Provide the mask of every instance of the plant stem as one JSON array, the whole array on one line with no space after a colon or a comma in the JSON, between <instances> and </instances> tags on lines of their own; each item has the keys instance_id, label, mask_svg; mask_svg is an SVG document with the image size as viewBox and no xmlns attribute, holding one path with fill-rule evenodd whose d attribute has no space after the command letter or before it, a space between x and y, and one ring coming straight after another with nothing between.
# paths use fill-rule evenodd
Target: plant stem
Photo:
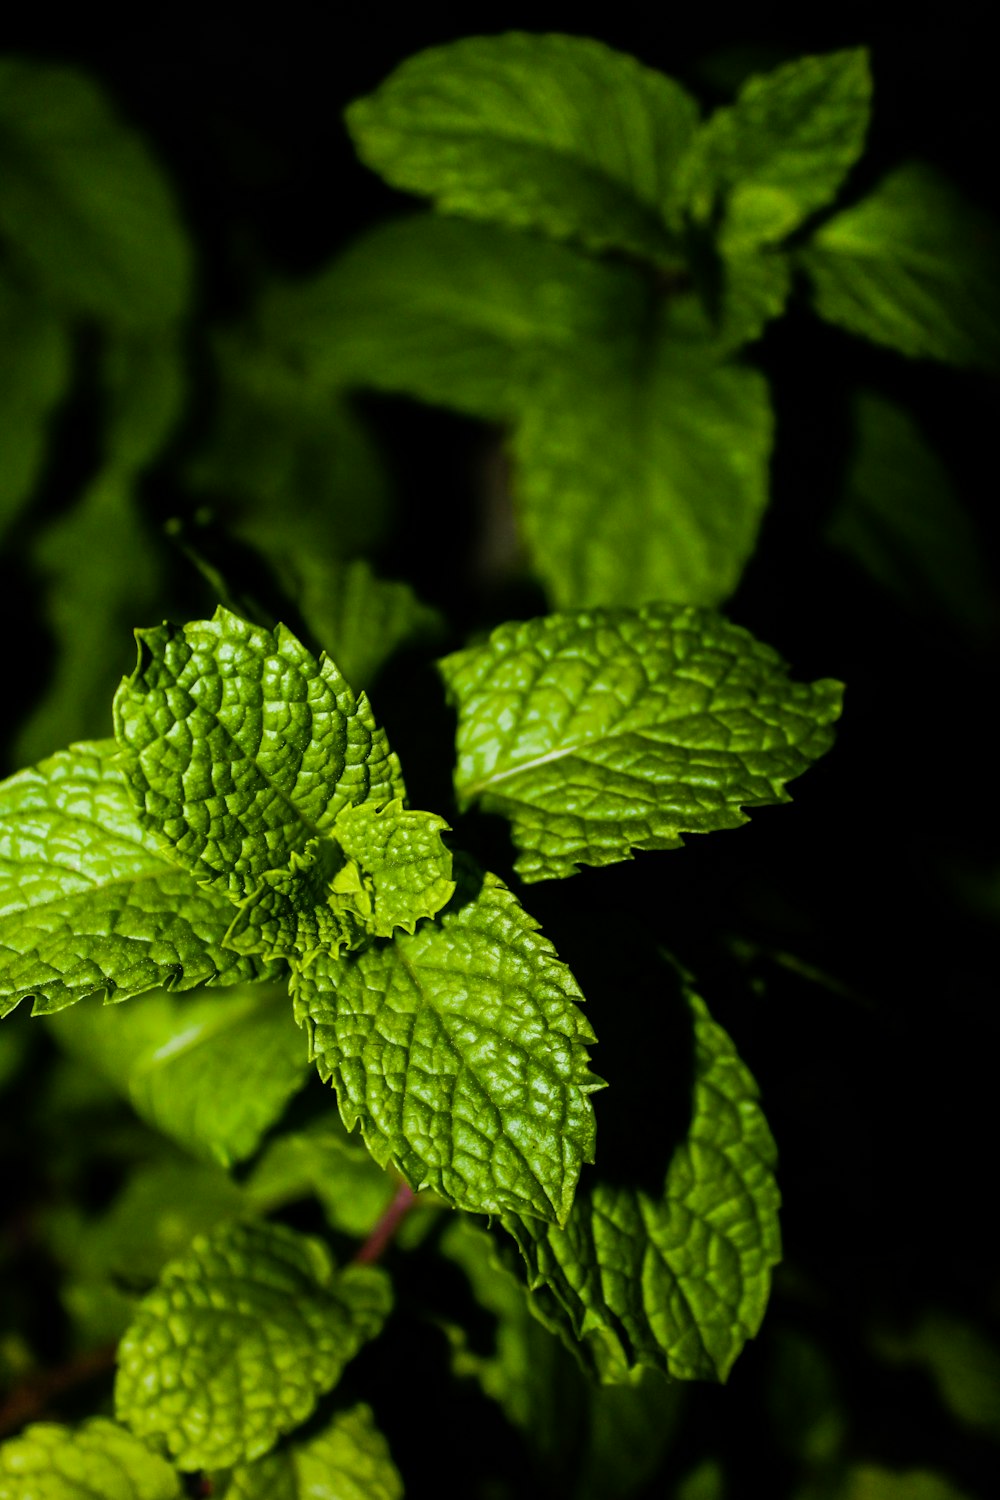
<instances>
[{"instance_id":1,"label":"plant stem","mask_svg":"<svg viewBox=\"0 0 1000 1500\"><path fill-rule=\"evenodd\" d=\"M0 1435L6 1435L17 1430L29 1421L43 1415L53 1398L110 1370L114 1364L118 1345L112 1343L84 1351L61 1365L38 1373L10 1392L0 1407Z\"/></svg>"},{"instance_id":2,"label":"plant stem","mask_svg":"<svg viewBox=\"0 0 1000 1500\"><path fill-rule=\"evenodd\" d=\"M406 1214L416 1200L416 1193L405 1183L401 1183L393 1199L353 1258L353 1264L373 1264L379 1259L389 1244Z\"/></svg>"}]
</instances>

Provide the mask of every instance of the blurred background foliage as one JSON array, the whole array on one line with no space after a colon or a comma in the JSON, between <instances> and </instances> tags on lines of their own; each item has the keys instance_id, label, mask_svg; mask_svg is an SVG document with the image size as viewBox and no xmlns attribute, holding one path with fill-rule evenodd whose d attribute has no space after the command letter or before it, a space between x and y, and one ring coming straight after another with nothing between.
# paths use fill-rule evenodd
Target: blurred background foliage
<instances>
[{"instance_id":1,"label":"blurred background foliage","mask_svg":"<svg viewBox=\"0 0 1000 1500\"><path fill-rule=\"evenodd\" d=\"M436 1471L419 1435L436 1422L432 1376L460 1378L448 1445L463 1452L469 1494L675 1495L681 1500L961 1500L994 1494L1000 1438L1000 1281L991 1239L997 1026L994 968L1000 909L995 736L988 709L997 670L996 379L898 356L808 319L795 299L750 355L771 382L777 424L769 503L759 545L726 612L780 648L800 674L842 677L849 693L839 746L774 817L659 860L578 875L570 895L574 922L599 925L610 908L644 917L692 970L758 1078L781 1153L786 1253L764 1328L723 1388L595 1393L493 1269L472 1228L448 1227L443 1271L421 1256L421 1227L403 1264L391 1359L363 1356L361 1378L416 1495ZM27 15L0 28L0 628L5 645L3 774L73 741L110 734L110 695L132 661L131 627L209 613L219 598L261 619L280 615L366 687L402 756L416 805L447 806L448 727L414 710L426 688L419 663L499 619L545 609L514 532L503 427L495 421L497 365L453 346L425 407L380 379L363 321L327 353L351 390L303 353L289 319L343 250L358 286L379 271L368 245L413 233L374 227L409 205L355 160L341 112L413 51L463 34L441 10L333 19L326 7L289 5L262 23L203 13L192 28L164 16L103 36L81 20L53 35ZM239 1194L346 1238L367 1233L392 1187L339 1131L262 994L183 1002L212 1006L220 1058L268 1057L268 1085L291 1112L270 1144L246 1117L203 1123L174 1105L186 1091L145 1062L176 1023L168 996L131 1003L128 1015L83 1008L44 1025L18 1012L0 1030L4 1220L0 1235L0 1375L4 1422L88 1413L105 1388L99 1351L118 1336L137 1288ZM857 197L903 158L921 157L995 215L993 76L979 9L965 3L899 23L864 6L719 8L677 19L618 5L594 35L679 78L709 105L727 98L746 73L806 53L870 44L875 78L873 131L850 190ZM485 9L472 29L580 30L576 13ZM392 292L414 340L435 323L415 272Z\"/></svg>"}]
</instances>

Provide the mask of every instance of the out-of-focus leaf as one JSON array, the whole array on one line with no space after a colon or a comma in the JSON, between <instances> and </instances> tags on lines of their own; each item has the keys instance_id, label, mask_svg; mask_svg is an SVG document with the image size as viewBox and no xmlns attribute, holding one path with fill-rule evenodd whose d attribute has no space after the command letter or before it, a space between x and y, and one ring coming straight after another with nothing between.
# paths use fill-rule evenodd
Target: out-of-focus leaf
<instances>
[{"instance_id":1,"label":"out-of-focus leaf","mask_svg":"<svg viewBox=\"0 0 1000 1500\"><path fill-rule=\"evenodd\" d=\"M309 1061L303 1040L293 1020L285 981L233 986L222 991L180 997L163 993L140 997L121 1009L85 1002L52 1023L58 1043L90 1062L124 1094L144 1120L191 1152L207 1160L227 1164L250 1156L309 1074Z\"/></svg>"},{"instance_id":2,"label":"out-of-focus leaf","mask_svg":"<svg viewBox=\"0 0 1000 1500\"><path fill-rule=\"evenodd\" d=\"M996 273L1000 233L991 219L930 167L911 162L890 172L867 197L823 223L797 257L812 281L815 310L827 321L909 355L995 371L1000 370L1000 287Z\"/></svg>"},{"instance_id":3,"label":"out-of-focus leaf","mask_svg":"<svg viewBox=\"0 0 1000 1500\"><path fill-rule=\"evenodd\" d=\"M855 559L881 585L908 607L945 615L972 631L984 629L996 616L996 605L984 561L984 548L968 512L963 509L948 470L929 443L916 419L900 406L872 391L861 391L854 400L854 445L842 498L826 527L829 541Z\"/></svg>"},{"instance_id":4,"label":"out-of-focus leaf","mask_svg":"<svg viewBox=\"0 0 1000 1500\"><path fill-rule=\"evenodd\" d=\"M993 1339L971 1322L938 1309L930 1309L921 1314L915 1326L906 1334L879 1333L874 1340L876 1352L891 1363L923 1367L934 1381L943 1402L954 1417L966 1426L1000 1441L1000 1341Z\"/></svg>"},{"instance_id":5,"label":"out-of-focus leaf","mask_svg":"<svg viewBox=\"0 0 1000 1500\"><path fill-rule=\"evenodd\" d=\"M93 1417L75 1428L49 1423L35 1423L0 1447L0 1500L115 1500L180 1500L184 1493L181 1478L167 1462L126 1429L102 1417Z\"/></svg>"},{"instance_id":6,"label":"out-of-focus leaf","mask_svg":"<svg viewBox=\"0 0 1000 1500\"><path fill-rule=\"evenodd\" d=\"M111 326L138 329L164 326L176 320L186 308L191 282L191 254L169 187L140 136L121 120L93 80L68 68L8 57L0 60L0 233L10 253L36 281L42 293L73 312L97 318Z\"/></svg>"},{"instance_id":7,"label":"out-of-focus leaf","mask_svg":"<svg viewBox=\"0 0 1000 1500\"><path fill-rule=\"evenodd\" d=\"M398 1189L398 1179L380 1167L357 1136L347 1134L332 1103L329 1111L309 1128L276 1136L267 1146L243 1187L247 1201L262 1215L311 1195L317 1197L332 1228L360 1239L370 1233Z\"/></svg>"},{"instance_id":8,"label":"out-of-focus leaf","mask_svg":"<svg viewBox=\"0 0 1000 1500\"><path fill-rule=\"evenodd\" d=\"M678 263L678 244L666 225L676 190L677 166L698 124L697 103L676 81L589 37L511 33L501 36L468 38L409 57L373 94L352 104L345 116L360 157L395 186L428 195L446 212L542 231L556 238L575 238L592 248L625 250L661 265Z\"/></svg>"},{"instance_id":9,"label":"out-of-focus leaf","mask_svg":"<svg viewBox=\"0 0 1000 1500\"><path fill-rule=\"evenodd\" d=\"M66 391L70 372L69 341L65 324L51 311L0 274L0 482L0 538L30 495L44 463L50 415Z\"/></svg>"}]
</instances>

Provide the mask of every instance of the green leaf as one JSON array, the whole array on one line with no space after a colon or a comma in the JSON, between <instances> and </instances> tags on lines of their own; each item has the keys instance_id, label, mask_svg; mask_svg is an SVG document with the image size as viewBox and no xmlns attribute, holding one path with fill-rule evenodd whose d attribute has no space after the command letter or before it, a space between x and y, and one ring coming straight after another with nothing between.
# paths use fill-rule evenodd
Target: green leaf
<instances>
[{"instance_id":1,"label":"green leaf","mask_svg":"<svg viewBox=\"0 0 1000 1500\"><path fill-rule=\"evenodd\" d=\"M650 296L644 279L631 267L600 262L571 249L500 228L426 216L388 223L361 237L316 278L273 291L260 309L260 323L274 347L285 350L316 384L334 388L357 385L400 392L491 421L507 419L533 400L534 372L561 350L570 361L581 337L601 338L643 321Z\"/></svg>"},{"instance_id":2,"label":"green leaf","mask_svg":"<svg viewBox=\"0 0 1000 1500\"><path fill-rule=\"evenodd\" d=\"M594 1038L578 1007L583 998L573 977L510 891L496 877L486 874L477 890L470 876L439 921L338 963L320 954L308 969L292 971L296 1014L309 1031L311 1049L322 1077L333 1082L345 1126L357 1125L379 1164L393 1163L414 1189L432 1188L454 1206L489 1213L507 1208L562 1221L568 1212L582 1162L592 1159L594 1144L593 1112L588 1095L601 1084L588 1072L585 1044Z\"/></svg>"},{"instance_id":3,"label":"green leaf","mask_svg":"<svg viewBox=\"0 0 1000 1500\"><path fill-rule=\"evenodd\" d=\"M677 82L598 42L583 37L514 33L493 37L474 37L422 52L403 63L374 94L351 105L345 116L360 158L396 187L428 195L445 212L539 230L558 239L576 238L592 249L623 249L659 264L678 264L677 243L666 226L666 213L674 194L677 166L698 125L698 105Z\"/></svg>"},{"instance_id":4,"label":"green leaf","mask_svg":"<svg viewBox=\"0 0 1000 1500\"><path fill-rule=\"evenodd\" d=\"M734 590L752 550L768 496L768 468L773 426L766 379L754 370L715 364L671 337L669 302L641 322L623 325L616 339L577 345L571 358L548 366L512 437L515 497L531 561L558 608L608 604L631 605L655 598L716 605Z\"/></svg>"},{"instance_id":5,"label":"green leaf","mask_svg":"<svg viewBox=\"0 0 1000 1500\"><path fill-rule=\"evenodd\" d=\"M299 1443L250 1465L234 1469L216 1488L221 1500L308 1500L403 1500L403 1482L394 1464L386 1440L377 1427L370 1407L360 1404L338 1413L327 1427L307 1442Z\"/></svg>"},{"instance_id":6,"label":"green leaf","mask_svg":"<svg viewBox=\"0 0 1000 1500\"><path fill-rule=\"evenodd\" d=\"M132 1287L155 1281L165 1264L186 1251L195 1235L207 1233L222 1221L232 1219L246 1211L241 1187L222 1168L193 1161L168 1160L142 1164L134 1171L108 1209L95 1219L74 1215L65 1232L60 1233L58 1224L48 1240L53 1253L79 1277L92 1280L113 1278Z\"/></svg>"},{"instance_id":7,"label":"green leaf","mask_svg":"<svg viewBox=\"0 0 1000 1500\"><path fill-rule=\"evenodd\" d=\"M794 684L778 654L720 616L690 607L651 605L637 611L595 610L501 625L484 644L451 655L439 663L449 695L458 710L456 789L463 809L473 802L510 820L519 876L527 881L572 875L580 864L603 865L632 857L630 850L678 847L685 833L737 827L748 820L743 808L790 800L783 784L801 773L832 744L831 724L839 714L841 689L834 681Z\"/></svg>"},{"instance_id":8,"label":"green leaf","mask_svg":"<svg viewBox=\"0 0 1000 1500\"><path fill-rule=\"evenodd\" d=\"M367 688L398 650L439 639L444 634L444 622L440 613L420 600L408 583L378 577L364 558L343 564L304 550L280 565L280 575L314 639L338 664L349 683Z\"/></svg>"},{"instance_id":9,"label":"green leaf","mask_svg":"<svg viewBox=\"0 0 1000 1500\"><path fill-rule=\"evenodd\" d=\"M289 355L285 329L275 328L273 337L264 339L243 328L214 337L216 391L205 443L185 467L187 485L208 496L225 526L268 558L283 564L289 556L305 570L376 545L384 534L390 499L385 459L344 397ZM331 650L348 679L355 683L349 664Z\"/></svg>"},{"instance_id":10,"label":"green leaf","mask_svg":"<svg viewBox=\"0 0 1000 1500\"><path fill-rule=\"evenodd\" d=\"M831 516L826 531L827 540L853 557L875 581L906 606L952 619L972 631L984 630L995 616L995 601L984 562L985 549L968 512L963 508L948 469L928 441L917 419L902 407L873 391L859 391L854 400L854 445L841 500Z\"/></svg>"},{"instance_id":11,"label":"green leaf","mask_svg":"<svg viewBox=\"0 0 1000 1500\"><path fill-rule=\"evenodd\" d=\"M390 937L399 927L412 934L419 919L436 915L456 891L452 876L452 857L440 835L449 828L444 819L430 813L406 810L398 799L380 808L371 802L346 808L338 817L333 833L348 859L356 862L371 889L372 913L369 928L376 936Z\"/></svg>"},{"instance_id":12,"label":"green leaf","mask_svg":"<svg viewBox=\"0 0 1000 1500\"><path fill-rule=\"evenodd\" d=\"M796 60L746 82L733 105L716 111L697 136L682 170L691 210L696 220L707 223L722 205L719 245L725 254L742 252L783 239L815 211L833 200L851 166L862 152L870 112L871 80L867 50L859 48Z\"/></svg>"},{"instance_id":13,"label":"green leaf","mask_svg":"<svg viewBox=\"0 0 1000 1500\"><path fill-rule=\"evenodd\" d=\"M13 745L15 760L25 765L55 752L63 744L88 736L103 737L110 728L108 706L130 656L129 637L136 614L142 615L161 594L164 581L163 561L158 541L139 509L133 477L105 468L66 514L59 515L31 542L30 558L39 576L39 591L55 649L53 674L42 699L20 728Z\"/></svg>"},{"instance_id":14,"label":"green leaf","mask_svg":"<svg viewBox=\"0 0 1000 1500\"><path fill-rule=\"evenodd\" d=\"M824 223L797 256L812 282L815 308L825 320L906 354L996 371L1000 366L1000 298L995 271L999 243L996 225L931 168L913 162L890 172L866 198Z\"/></svg>"},{"instance_id":15,"label":"green leaf","mask_svg":"<svg viewBox=\"0 0 1000 1500\"><path fill-rule=\"evenodd\" d=\"M168 186L140 137L120 120L92 79L69 69L6 57L0 61L0 229L10 255L20 261L48 297L72 311L124 328L162 327L180 317L187 304L191 278L190 251Z\"/></svg>"},{"instance_id":16,"label":"green leaf","mask_svg":"<svg viewBox=\"0 0 1000 1500\"><path fill-rule=\"evenodd\" d=\"M404 794L401 772L381 730L377 728L365 693L356 696L331 660L313 657L282 624L272 633L219 608L212 620L137 631L141 655L133 676L122 683L114 701L115 729L125 772L144 827L153 830L200 882L214 884L237 900L255 891L267 872L288 868L292 854L331 827L343 808L367 800L386 801Z\"/></svg>"},{"instance_id":17,"label":"green leaf","mask_svg":"<svg viewBox=\"0 0 1000 1500\"><path fill-rule=\"evenodd\" d=\"M664 339L672 346L683 346L684 352L695 359L704 359L707 354L716 360L759 338L768 322L782 314L791 289L791 266L788 254L772 248L721 257L707 246L705 275L696 274L692 287L679 287L670 294L663 312Z\"/></svg>"},{"instance_id":18,"label":"green leaf","mask_svg":"<svg viewBox=\"0 0 1000 1500\"><path fill-rule=\"evenodd\" d=\"M694 1028L694 1080L691 1119L686 1137L672 1152L660 1196L636 1186L593 1178L580 1188L565 1228L505 1214L502 1221L522 1251L539 1314L549 1326L583 1343L585 1355L608 1380L621 1379L634 1366L646 1365L676 1378L725 1380L746 1339L758 1331L769 1296L771 1269L780 1258L779 1195L774 1177L775 1147L757 1100L757 1087L726 1033L711 1018L702 999L684 989Z\"/></svg>"},{"instance_id":19,"label":"green leaf","mask_svg":"<svg viewBox=\"0 0 1000 1500\"><path fill-rule=\"evenodd\" d=\"M258 1458L272 1447L279 1436L304 1422L362 1345L377 1334L392 1302L387 1277L376 1267L352 1267L337 1273L323 1244L281 1225L232 1223L194 1242L186 1256L166 1266L157 1287L146 1297L121 1344L115 1392L116 1412L138 1435L166 1448L182 1469L226 1467Z\"/></svg>"},{"instance_id":20,"label":"green leaf","mask_svg":"<svg viewBox=\"0 0 1000 1500\"><path fill-rule=\"evenodd\" d=\"M184 1490L178 1473L128 1431L108 1419L94 1417L75 1428L49 1423L35 1423L0 1447L0 1500L126 1500L181 1500Z\"/></svg>"},{"instance_id":21,"label":"green leaf","mask_svg":"<svg viewBox=\"0 0 1000 1500\"><path fill-rule=\"evenodd\" d=\"M501 1264L492 1238L465 1215L453 1216L439 1240L441 1251L464 1271L478 1306L495 1319L494 1346L488 1354L463 1328L448 1329L452 1344L452 1368L456 1375L477 1380L485 1394L498 1403L509 1421L523 1433L548 1483L575 1500L624 1500L652 1477L675 1430L680 1411L681 1386L668 1384L654 1371L639 1370L629 1382L610 1386L592 1381L562 1344L532 1313L523 1280Z\"/></svg>"},{"instance_id":22,"label":"green leaf","mask_svg":"<svg viewBox=\"0 0 1000 1500\"><path fill-rule=\"evenodd\" d=\"M929 1469L917 1468L894 1470L871 1464L857 1464L850 1467L839 1484L832 1487L824 1482L821 1486L808 1486L797 1494L796 1500L822 1500L832 1496L832 1500L972 1500L970 1492L949 1477Z\"/></svg>"},{"instance_id":23,"label":"green leaf","mask_svg":"<svg viewBox=\"0 0 1000 1500\"><path fill-rule=\"evenodd\" d=\"M45 460L51 413L66 392L70 375L70 350L66 327L49 309L0 275L0 452L4 457L0 470L0 537L31 495Z\"/></svg>"},{"instance_id":24,"label":"green leaf","mask_svg":"<svg viewBox=\"0 0 1000 1500\"><path fill-rule=\"evenodd\" d=\"M250 1157L308 1076L310 1060L292 1016L284 980L273 983L239 985L223 992L177 997L163 993L139 998L124 1011L87 1002L52 1023L55 1040L74 1054L84 1058L125 1095L146 1122L200 1158L226 1165Z\"/></svg>"},{"instance_id":25,"label":"green leaf","mask_svg":"<svg viewBox=\"0 0 1000 1500\"><path fill-rule=\"evenodd\" d=\"M975 1323L959 1318L938 1308L932 1307L921 1312L914 1326L902 1334L884 1332L877 1335L874 1341L876 1351L881 1358L895 1364L922 1367L933 1381L942 1404L957 1421L997 1441L1000 1437L1000 1411L996 1399L1000 1384L1000 1344Z\"/></svg>"},{"instance_id":26,"label":"green leaf","mask_svg":"<svg viewBox=\"0 0 1000 1500\"><path fill-rule=\"evenodd\" d=\"M337 957L342 947L351 950L366 943L372 903L356 861L346 859L335 839L311 839L301 854L293 850L289 869L265 872L261 886L243 901L226 937L227 945L239 952L309 962L320 952Z\"/></svg>"},{"instance_id":27,"label":"green leaf","mask_svg":"<svg viewBox=\"0 0 1000 1500\"><path fill-rule=\"evenodd\" d=\"M278 1135L267 1146L244 1185L246 1200L262 1216L308 1197L316 1196L330 1225L338 1231L360 1239L369 1234L398 1191L398 1179L381 1168L357 1136L348 1136L335 1110L330 1109L307 1129Z\"/></svg>"},{"instance_id":28,"label":"green leaf","mask_svg":"<svg viewBox=\"0 0 1000 1500\"><path fill-rule=\"evenodd\" d=\"M232 984L264 974L261 964L226 951L221 945L232 916L232 907L163 857L155 840L139 826L111 740L72 747L0 784L0 1014L5 1014L24 998L35 996L34 1013L56 1011L92 993L120 1000L160 986L184 990L203 984Z\"/></svg>"}]
</instances>

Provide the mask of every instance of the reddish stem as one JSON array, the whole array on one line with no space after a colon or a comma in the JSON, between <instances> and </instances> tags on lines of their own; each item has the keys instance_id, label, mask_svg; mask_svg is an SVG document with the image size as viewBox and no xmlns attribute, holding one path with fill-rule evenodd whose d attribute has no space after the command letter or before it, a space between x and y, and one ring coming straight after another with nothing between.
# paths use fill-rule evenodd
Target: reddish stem
<instances>
[{"instance_id":1,"label":"reddish stem","mask_svg":"<svg viewBox=\"0 0 1000 1500\"><path fill-rule=\"evenodd\" d=\"M416 1193L405 1183L401 1183L393 1199L353 1258L353 1264L373 1264L379 1259L391 1241L404 1217L416 1200Z\"/></svg>"},{"instance_id":2,"label":"reddish stem","mask_svg":"<svg viewBox=\"0 0 1000 1500\"><path fill-rule=\"evenodd\" d=\"M116 1344L108 1344L82 1352L58 1367L38 1373L10 1392L0 1407L0 1436L13 1432L29 1421L44 1414L53 1398L111 1369L114 1365L117 1349Z\"/></svg>"}]
</instances>

